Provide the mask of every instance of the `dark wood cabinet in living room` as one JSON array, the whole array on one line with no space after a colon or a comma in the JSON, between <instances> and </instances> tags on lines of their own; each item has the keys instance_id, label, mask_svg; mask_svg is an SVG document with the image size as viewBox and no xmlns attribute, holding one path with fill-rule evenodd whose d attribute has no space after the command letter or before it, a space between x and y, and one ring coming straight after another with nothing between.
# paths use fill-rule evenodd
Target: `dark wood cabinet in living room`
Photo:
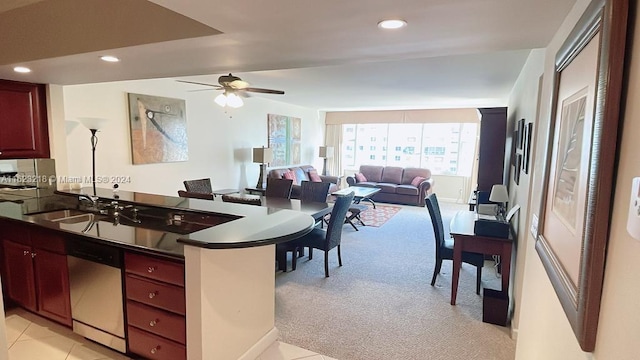
<instances>
[{"instance_id":1,"label":"dark wood cabinet in living room","mask_svg":"<svg viewBox=\"0 0 640 360\"><path fill-rule=\"evenodd\" d=\"M69 326L71 325L71 314L70 293L67 260L65 253L64 238L54 233L44 230L32 228L24 225L3 221L0 225L3 230L1 238L3 249L3 285L6 297L23 307L50 319Z\"/></svg>"},{"instance_id":2,"label":"dark wood cabinet in living room","mask_svg":"<svg viewBox=\"0 0 640 360\"><path fill-rule=\"evenodd\" d=\"M496 108L478 108L481 115L478 161L477 190L490 192L493 184L503 184L505 154L505 150L507 118L507 107L500 107Z\"/></svg>"},{"instance_id":3,"label":"dark wood cabinet in living room","mask_svg":"<svg viewBox=\"0 0 640 360\"><path fill-rule=\"evenodd\" d=\"M19 82L4 80L0 80L0 130L0 159L32 158L50 158L46 102L46 90L45 85Z\"/></svg>"}]
</instances>

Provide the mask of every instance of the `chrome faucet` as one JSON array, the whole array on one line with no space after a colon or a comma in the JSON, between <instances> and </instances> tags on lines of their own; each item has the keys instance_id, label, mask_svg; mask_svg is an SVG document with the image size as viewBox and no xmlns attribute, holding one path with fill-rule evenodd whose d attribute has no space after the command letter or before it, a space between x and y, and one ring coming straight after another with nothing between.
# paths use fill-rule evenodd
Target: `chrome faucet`
<instances>
[{"instance_id":1,"label":"chrome faucet","mask_svg":"<svg viewBox=\"0 0 640 360\"><path fill-rule=\"evenodd\" d=\"M81 193L78 197L78 200L81 201L85 200L86 201L90 202L92 207L96 207L98 203L99 197L90 195L82 194Z\"/></svg>"},{"instance_id":2,"label":"chrome faucet","mask_svg":"<svg viewBox=\"0 0 640 360\"><path fill-rule=\"evenodd\" d=\"M133 205L129 205L125 206L119 205L117 201L112 201L109 207L113 209L112 215L114 218L114 225L119 224L119 217L122 217L126 219L135 223L142 223L137 217L138 211ZM126 208L132 208L132 215L133 216L129 217L120 212Z\"/></svg>"}]
</instances>

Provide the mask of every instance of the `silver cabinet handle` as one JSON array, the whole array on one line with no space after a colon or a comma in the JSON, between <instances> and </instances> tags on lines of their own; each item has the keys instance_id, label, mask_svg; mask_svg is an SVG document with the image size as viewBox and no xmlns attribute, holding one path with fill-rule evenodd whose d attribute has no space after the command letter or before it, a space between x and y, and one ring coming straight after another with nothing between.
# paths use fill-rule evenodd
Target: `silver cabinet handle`
<instances>
[{"instance_id":1,"label":"silver cabinet handle","mask_svg":"<svg viewBox=\"0 0 640 360\"><path fill-rule=\"evenodd\" d=\"M156 269L156 267L154 266L149 266L147 270L149 273L153 273Z\"/></svg>"},{"instance_id":2,"label":"silver cabinet handle","mask_svg":"<svg viewBox=\"0 0 640 360\"><path fill-rule=\"evenodd\" d=\"M159 319L154 319L156 320L152 320L149 322L149 326L152 327L153 327L158 323Z\"/></svg>"},{"instance_id":3,"label":"silver cabinet handle","mask_svg":"<svg viewBox=\"0 0 640 360\"><path fill-rule=\"evenodd\" d=\"M24 256L30 255L32 253L28 250L24 250L23 253Z\"/></svg>"},{"instance_id":4,"label":"silver cabinet handle","mask_svg":"<svg viewBox=\"0 0 640 360\"><path fill-rule=\"evenodd\" d=\"M155 354L162 348L160 347L162 346L158 345L150 350L151 354Z\"/></svg>"},{"instance_id":5,"label":"silver cabinet handle","mask_svg":"<svg viewBox=\"0 0 640 360\"><path fill-rule=\"evenodd\" d=\"M35 258L37 254L38 253L32 252L31 255L32 258Z\"/></svg>"},{"instance_id":6,"label":"silver cabinet handle","mask_svg":"<svg viewBox=\"0 0 640 360\"><path fill-rule=\"evenodd\" d=\"M158 292L157 291L154 291L150 292L148 296L149 296L150 300L151 299L155 298L158 294Z\"/></svg>"}]
</instances>

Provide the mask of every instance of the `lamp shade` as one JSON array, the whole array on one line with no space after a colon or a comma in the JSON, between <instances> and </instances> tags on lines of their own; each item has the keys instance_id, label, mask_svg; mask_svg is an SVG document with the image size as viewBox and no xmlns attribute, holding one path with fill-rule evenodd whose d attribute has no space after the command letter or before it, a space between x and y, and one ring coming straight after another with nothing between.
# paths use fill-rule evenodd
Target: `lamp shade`
<instances>
[{"instance_id":1,"label":"lamp shade","mask_svg":"<svg viewBox=\"0 0 640 360\"><path fill-rule=\"evenodd\" d=\"M79 117L78 120L87 128L91 130L99 130L105 126L108 122L108 120L103 118L87 117Z\"/></svg>"},{"instance_id":2,"label":"lamp shade","mask_svg":"<svg viewBox=\"0 0 640 360\"><path fill-rule=\"evenodd\" d=\"M493 202L502 203L507 202L509 201L509 197L508 193L507 188L505 185L497 184L493 186L489 197L489 201Z\"/></svg>"},{"instance_id":3,"label":"lamp shade","mask_svg":"<svg viewBox=\"0 0 640 360\"><path fill-rule=\"evenodd\" d=\"M334 148L329 146L320 146L319 149L319 157L324 158L332 158L334 153Z\"/></svg>"},{"instance_id":4,"label":"lamp shade","mask_svg":"<svg viewBox=\"0 0 640 360\"><path fill-rule=\"evenodd\" d=\"M260 148L253 148L253 162L256 163L270 163L273 159L273 150L269 148L262 147Z\"/></svg>"}]
</instances>

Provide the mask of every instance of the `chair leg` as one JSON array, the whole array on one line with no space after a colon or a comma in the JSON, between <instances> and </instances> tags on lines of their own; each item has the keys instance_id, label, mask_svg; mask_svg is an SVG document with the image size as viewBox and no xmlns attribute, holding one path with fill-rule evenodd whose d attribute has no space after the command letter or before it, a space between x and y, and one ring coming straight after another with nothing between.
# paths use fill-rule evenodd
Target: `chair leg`
<instances>
[{"instance_id":1,"label":"chair leg","mask_svg":"<svg viewBox=\"0 0 640 360\"><path fill-rule=\"evenodd\" d=\"M340 245L337 245L337 249L339 264L339 266L342 266L341 253L341 249Z\"/></svg>"},{"instance_id":2,"label":"chair leg","mask_svg":"<svg viewBox=\"0 0 640 360\"><path fill-rule=\"evenodd\" d=\"M325 263L325 277L329 277L328 257L328 251L325 251L324 261Z\"/></svg>"},{"instance_id":3,"label":"chair leg","mask_svg":"<svg viewBox=\"0 0 640 360\"><path fill-rule=\"evenodd\" d=\"M312 260L313 256L313 248L311 247L309 247L309 260Z\"/></svg>"},{"instance_id":4,"label":"chair leg","mask_svg":"<svg viewBox=\"0 0 640 360\"><path fill-rule=\"evenodd\" d=\"M299 250L296 246L292 252L292 271L295 271L296 269L298 254L298 250Z\"/></svg>"},{"instance_id":5,"label":"chair leg","mask_svg":"<svg viewBox=\"0 0 640 360\"><path fill-rule=\"evenodd\" d=\"M432 279L431 283L431 287L435 285L436 278L439 273L441 269L442 261L442 259L437 259L436 261Z\"/></svg>"},{"instance_id":6,"label":"chair leg","mask_svg":"<svg viewBox=\"0 0 640 360\"><path fill-rule=\"evenodd\" d=\"M477 271L476 288L476 292L479 296L480 292L481 282L482 274L482 270L483 266L477 266Z\"/></svg>"}]
</instances>

